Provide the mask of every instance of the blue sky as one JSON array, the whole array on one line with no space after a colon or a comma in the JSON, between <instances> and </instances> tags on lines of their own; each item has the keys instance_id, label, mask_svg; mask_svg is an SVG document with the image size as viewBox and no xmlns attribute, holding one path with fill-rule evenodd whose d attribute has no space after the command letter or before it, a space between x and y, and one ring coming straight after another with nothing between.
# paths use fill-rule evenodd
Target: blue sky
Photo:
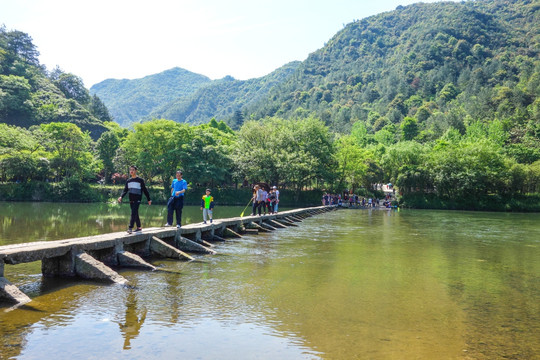
<instances>
[{"instance_id":1,"label":"blue sky","mask_svg":"<svg viewBox=\"0 0 540 360\"><path fill-rule=\"evenodd\" d=\"M18 30L30 34L40 53L40 62L51 70L58 64L63 70L80 76L87 87L109 78L139 78L177 66L216 79L229 75L241 80L263 76L291 61L306 59L309 54L320 48L346 24L381 12L393 10L399 5L408 5L419 1L399 0L364 1L360 0L287 0L260 1L256 0L95 0L89 1L67 0L0 0L0 24L4 24L8 30Z\"/></svg>"}]
</instances>

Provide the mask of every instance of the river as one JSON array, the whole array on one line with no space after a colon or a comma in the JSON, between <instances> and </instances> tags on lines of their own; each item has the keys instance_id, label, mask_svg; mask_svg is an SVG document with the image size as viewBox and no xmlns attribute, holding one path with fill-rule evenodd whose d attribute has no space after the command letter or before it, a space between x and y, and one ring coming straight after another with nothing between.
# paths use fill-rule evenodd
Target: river
<instances>
[{"instance_id":1,"label":"river","mask_svg":"<svg viewBox=\"0 0 540 360\"><path fill-rule=\"evenodd\" d=\"M87 281L41 278L39 262L5 267L5 276L33 299L29 304L13 311L0 310L0 358L5 359L437 359L540 359L540 214L393 210L345 210L309 217L298 226L216 244L217 255L197 256L193 263L155 258L150 261L160 269L156 272L120 270L131 286L108 285ZM129 216L127 205L92 204L0 203L0 245L32 241L54 240L124 230ZM141 207L143 227L163 225L166 213L162 206ZM238 216L242 207L216 207L215 218ZM201 221L201 211L195 207L186 207L184 219L189 223Z\"/></svg>"}]
</instances>

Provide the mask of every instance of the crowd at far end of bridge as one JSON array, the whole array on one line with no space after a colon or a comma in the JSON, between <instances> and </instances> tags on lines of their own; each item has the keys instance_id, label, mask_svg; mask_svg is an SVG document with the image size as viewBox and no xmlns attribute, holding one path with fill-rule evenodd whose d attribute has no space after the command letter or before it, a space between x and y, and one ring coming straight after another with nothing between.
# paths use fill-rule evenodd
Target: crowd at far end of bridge
<instances>
[{"instance_id":1,"label":"crowd at far end of bridge","mask_svg":"<svg viewBox=\"0 0 540 360\"><path fill-rule=\"evenodd\" d=\"M356 208L375 208L380 207L389 208L396 207L392 203L395 190L391 184L375 184L375 190L383 190L385 194L383 199L376 197L362 197L357 194L345 190L343 193L339 194L324 193L322 197L322 205L335 205L343 207Z\"/></svg>"}]
</instances>

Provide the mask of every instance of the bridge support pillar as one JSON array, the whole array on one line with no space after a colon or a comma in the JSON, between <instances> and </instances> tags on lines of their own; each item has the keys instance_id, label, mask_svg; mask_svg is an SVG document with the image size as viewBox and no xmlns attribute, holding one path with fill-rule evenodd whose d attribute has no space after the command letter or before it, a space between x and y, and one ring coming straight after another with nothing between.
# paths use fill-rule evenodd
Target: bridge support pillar
<instances>
[{"instance_id":1,"label":"bridge support pillar","mask_svg":"<svg viewBox=\"0 0 540 360\"><path fill-rule=\"evenodd\" d=\"M248 224L248 226L262 232L268 232L272 231L254 222L252 222Z\"/></svg>"},{"instance_id":2,"label":"bridge support pillar","mask_svg":"<svg viewBox=\"0 0 540 360\"><path fill-rule=\"evenodd\" d=\"M74 256L74 265L76 274L82 278L89 279L101 280L105 280L121 284L126 284L128 283L127 279L126 279L111 269L88 254L83 252Z\"/></svg>"},{"instance_id":3,"label":"bridge support pillar","mask_svg":"<svg viewBox=\"0 0 540 360\"><path fill-rule=\"evenodd\" d=\"M30 302L31 300L27 295L20 291L17 287L13 285L4 277L0 277L0 299L5 302L17 304L24 304Z\"/></svg>"},{"instance_id":4,"label":"bridge support pillar","mask_svg":"<svg viewBox=\"0 0 540 360\"><path fill-rule=\"evenodd\" d=\"M271 226L275 227L276 228L284 228L288 227L274 220L270 219L266 220L266 221L271 224Z\"/></svg>"},{"instance_id":5,"label":"bridge support pillar","mask_svg":"<svg viewBox=\"0 0 540 360\"><path fill-rule=\"evenodd\" d=\"M169 258L180 259L193 260L194 258L187 254L168 244L162 240L154 236L150 241L150 248L151 252L155 253L161 256Z\"/></svg>"},{"instance_id":6,"label":"bridge support pillar","mask_svg":"<svg viewBox=\"0 0 540 360\"><path fill-rule=\"evenodd\" d=\"M261 226L268 230L272 231L277 230L276 228L269 224L265 222L261 222L260 225Z\"/></svg>"},{"instance_id":7,"label":"bridge support pillar","mask_svg":"<svg viewBox=\"0 0 540 360\"><path fill-rule=\"evenodd\" d=\"M179 234L177 234L175 238L175 246L179 249L183 251L188 251L202 253L213 254L211 255L216 254L216 252L196 242L183 237Z\"/></svg>"},{"instance_id":8,"label":"bridge support pillar","mask_svg":"<svg viewBox=\"0 0 540 360\"><path fill-rule=\"evenodd\" d=\"M242 236L233 230L227 227L226 226L223 230L223 236L233 237L238 238L242 238Z\"/></svg>"},{"instance_id":9,"label":"bridge support pillar","mask_svg":"<svg viewBox=\"0 0 540 360\"><path fill-rule=\"evenodd\" d=\"M139 256L135 254L125 251L121 251L117 253L118 261L118 265L126 267L134 267L148 269L153 271L156 270L156 267L145 261Z\"/></svg>"},{"instance_id":10,"label":"bridge support pillar","mask_svg":"<svg viewBox=\"0 0 540 360\"><path fill-rule=\"evenodd\" d=\"M75 268L74 263L74 256L72 251L68 251L65 255L55 257L47 258L42 258L42 272L43 276L48 277L54 277L58 276L63 277L72 277L76 276Z\"/></svg>"}]
</instances>

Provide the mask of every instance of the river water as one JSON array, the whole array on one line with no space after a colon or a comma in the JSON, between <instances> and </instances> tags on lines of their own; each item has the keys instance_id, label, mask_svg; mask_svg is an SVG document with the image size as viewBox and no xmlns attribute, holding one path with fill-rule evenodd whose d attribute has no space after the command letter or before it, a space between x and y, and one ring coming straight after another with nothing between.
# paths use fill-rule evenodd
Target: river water
<instances>
[{"instance_id":1,"label":"river water","mask_svg":"<svg viewBox=\"0 0 540 360\"><path fill-rule=\"evenodd\" d=\"M15 310L0 309L0 359L426 359L540 359L540 214L528 214L428 211L341 210L305 219L299 226L216 244L217 255L197 256L193 262L151 259L158 272L119 270L130 282L130 286L108 285L86 281L41 278L39 262L21 265L6 265L5 276L34 300L27 305ZM123 230L129 215L128 206L93 204L0 203L0 245L31 241L53 240ZM142 207L143 227L162 225L166 214L162 206ZM217 207L215 217L238 216L243 208ZM186 207L184 219L189 223L201 221L198 207Z\"/></svg>"}]
</instances>

